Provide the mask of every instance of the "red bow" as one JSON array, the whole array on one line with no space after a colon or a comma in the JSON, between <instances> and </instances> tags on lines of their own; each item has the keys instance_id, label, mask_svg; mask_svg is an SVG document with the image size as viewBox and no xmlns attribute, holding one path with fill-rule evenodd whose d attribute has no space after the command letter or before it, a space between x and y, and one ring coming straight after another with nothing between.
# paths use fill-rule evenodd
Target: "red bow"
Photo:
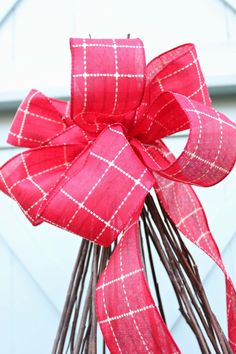
<instances>
[{"instance_id":1,"label":"red bow","mask_svg":"<svg viewBox=\"0 0 236 354\"><path fill-rule=\"evenodd\" d=\"M179 230L212 258L224 272L226 280L228 323L230 343L233 351L236 354L236 294L231 280L226 273L218 248L209 230L204 211L191 185L210 186L222 180L232 169L236 159L236 127L229 119L211 107L208 92L193 44L186 44L167 52L156 58L146 68L143 45L139 39L115 40L71 39L72 63L72 81L71 104L50 98L35 90L31 91L18 110L12 125L8 140L10 144L32 148L10 159L0 170L0 189L17 201L25 214L34 225L46 221L104 246L110 245L123 231L123 235L97 285L96 299L98 319L107 345L112 353L181 353L161 318L147 286L140 257L137 235L137 222L145 197L153 186L164 208ZM188 141L181 155L176 160L160 138L186 129L190 130Z\"/></svg>"}]
</instances>

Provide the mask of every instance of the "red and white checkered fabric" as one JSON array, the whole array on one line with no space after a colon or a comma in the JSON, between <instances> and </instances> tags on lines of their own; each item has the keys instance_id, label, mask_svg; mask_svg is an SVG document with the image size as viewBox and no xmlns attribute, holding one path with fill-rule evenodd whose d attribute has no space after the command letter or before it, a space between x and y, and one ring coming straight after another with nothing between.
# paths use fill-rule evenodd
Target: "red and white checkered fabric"
<instances>
[{"instance_id":1,"label":"red and white checkered fabric","mask_svg":"<svg viewBox=\"0 0 236 354\"><path fill-rule=\"evenodd\" d=\"M71 39L70 43L72 56L71 99L71 107L72 119L81 127L87 131L97 132L98 133L108 125L115 123L125 123L125 126L132 124L133 118L133 114L139 105L143 95L145 80L144 81L145 59L143 45L141 39L133 39L129 41L125 39L102 39L98 40L94 39Z\"/></svg>"},{"instance_id":2,"label":"red and white checkered fabric","mask_svg":"<svg viewBox=\"0 0 236 354\"><path fill-rule=\"evenodd\" d=\"M143 266L139 252L138 233L138 223L134 222L127 229L112 256L112 260L101 276L97 284L96 305L100 326L104 337L110 339L106 342L111 353L181 353L171 336L157 309L146 283ZM132 281L133 286L130 285Z\"/></svg>"},{"instance_id":3,"label":"red and white checkered fabric","mask_svg":"<svg viewBox=\"0 0 236 354\"><path fill-rule=\"evenodd\" d=\"M32 90L18 109L9 134L8 143L32 148L14 157L0 168L0 189L15 200L34 226L45 221L107 247L122 231L124 234L98 284L96 297L98 318L106 343L112 353L181 353L162 320L150 294L143 271L137 236L137 219L147 194L153 185L164 208L180 231L211 257L225 274L226 282L229 337L232 350L236 354L236 296L233 284L226 272L218 249L208 227L204 211L191 185L210 186L222 180L232 169L236 159L236 127L228 118L210 106L210 99L194 46L187 44L167 52L156 58L145 68L143 43L138 39L117 40L107 39L71 39L72 66L71 103L48 98L36 90ZM188 141L181 155L176 159L162 142L161 138L189 128Z\"/></svg>"}]
</instances>

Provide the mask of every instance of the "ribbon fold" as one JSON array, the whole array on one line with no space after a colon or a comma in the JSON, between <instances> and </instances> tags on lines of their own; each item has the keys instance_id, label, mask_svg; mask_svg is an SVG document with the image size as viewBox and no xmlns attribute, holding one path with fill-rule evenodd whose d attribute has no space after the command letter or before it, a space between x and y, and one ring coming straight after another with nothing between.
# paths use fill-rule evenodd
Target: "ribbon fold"
<instances>
[{"instance_id":1,"label":"ribbon fold","mask_svg":"<svg viewBox=\"0 0 236 354\"><path fill-rule=\"evenodd\" d=\"M144 47L140 39L71 39L72 68L71 83L71 102L65 102L47 97L35 89L31 91L18 109L9 134L8 142L13 145L31 148L12 158L0 168L0 189L16 201L33 225L48 222L104 246L108 246L123 232L122 237L97 285L96 298L97 316L105 341L111 353L181 353L161 318L147 285L139 252L137 221L147 194L154 187L162 205L174 223L183 234L212 258L225 274L227 298L228 330L232 351L236 354L236 293L232 282L226 272L219 250L209 229L204 211L191 185L207 187L219 182L229 174L236 160L236 125L225 116L211 107L211 103L194 45L186 44L171 50L154 59L145 67ZM188 142L180 155L176 160L161 138L189 129Z\"/></svg>"}]
</instances>

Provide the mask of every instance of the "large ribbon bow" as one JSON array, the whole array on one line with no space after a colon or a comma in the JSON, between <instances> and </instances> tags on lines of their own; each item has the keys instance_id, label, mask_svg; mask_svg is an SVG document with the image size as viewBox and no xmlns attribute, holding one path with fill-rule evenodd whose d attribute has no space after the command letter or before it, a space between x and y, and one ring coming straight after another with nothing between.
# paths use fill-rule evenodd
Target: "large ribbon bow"
<instances>
[{"instance_id":1,"label":"large ribbon bow","mask_svg":"<svg viewBox=\"0 0 236 354\"><path fill-rule=\"evenodd\" d=\"M17 201L25 214L34 225L45 221L79 235L100 245L109 246L123 231L123 235L98 283L96 293L97 317L107 345L112 353L181 353L162 320L147 285L139 252L137 221L147 193L154 187L162 205L180 231L211 257L225 274L226 283L229 338L232 349L236 354L236 294L231 280L227 274L217 246L209 230L204 211L191 186L211 186L222 180L232 170L236 157L236 127L228 118L210 106L210 99L196 53L194 45L186 44L165 53L156 58L146 67L143 44L140 39L71 39L72 64L71 103L48 98L36 90L31 91L18 109L9 134L8 143L31 148L14 157L0 168L0 189ZM189 129L189 138L184 150L176 160L161 140L163 137Z\"/></svg>"}]
</instances>

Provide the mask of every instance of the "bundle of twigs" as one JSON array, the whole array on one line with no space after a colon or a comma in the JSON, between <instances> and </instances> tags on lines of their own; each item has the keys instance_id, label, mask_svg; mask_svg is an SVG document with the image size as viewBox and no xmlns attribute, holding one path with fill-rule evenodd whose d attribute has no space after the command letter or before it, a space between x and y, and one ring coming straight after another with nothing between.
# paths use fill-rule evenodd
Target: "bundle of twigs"
<instances>
[{"instance_id":1,"label":"bundle of twigs","mask_svg":"<svg viewBox=\"0 0 236 354\"><path fill-rule=\"evenodd\" d=\"M200 278L196 264L184 243L180 234L165 212L149 194L146 199L140 219L140 247L143 260L144 268L150 270L148 276L154 287L160 313L165 321L164 309L157 280L155 266L157 253L171 281L178 302L180 311L195 335L202 353L207 354L215 353L220 354L232 353L230 346L209 304ZM108 353L105 343L97 340L98 327L96 318L94 297L97 279L105 267L117 243L113 243L112 247L104 248L82 240L79 252L72 275L63 311L52 352L53 354L70 353L77 354L88 353L92 354L99 353Z\"/></svg>"}]
</instances>

